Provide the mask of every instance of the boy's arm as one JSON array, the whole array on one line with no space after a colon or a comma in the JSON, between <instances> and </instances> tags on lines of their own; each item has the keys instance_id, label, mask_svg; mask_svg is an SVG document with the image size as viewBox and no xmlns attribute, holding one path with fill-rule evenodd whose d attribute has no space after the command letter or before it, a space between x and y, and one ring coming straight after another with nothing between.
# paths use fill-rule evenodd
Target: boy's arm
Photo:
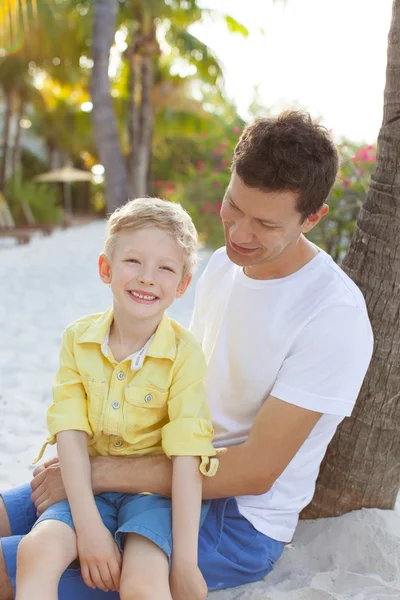
<instances>
[{"instance_id":1,"label":"boy's arm","mask_svg":"<svg viewBox=\"0 0 400 600\"><path fill-rule=\"evenodd\" d=\"M173 457L172 494L173 525L172 529L173 535L173 563L188 563L193 565L197 565L198 557L198 539L202 494L202 477L199 470L199 461L198 457L183 456Z\"/></svg>"},{"instance_id":2,"label":"boy's arm","mask_svg":"<svg viewBox=\"0 0 400 600\"><path fill-rule=\"evenodd\" d=\"M203 598L207 595L207 585L198 567L198 542L201 506L202 486L202 477L199 470L199 457L179 456L172 458L173 465L172 488L172 538L173 542L172 561L170 580L171 590L174 600L185 600L192 597Z\"/></svg>"},{"instance_id":3,"label":"boy's arm","mask_svg":"<svg viewBox=\"0 0 400 600\"><path fill-rule=\"evenodd\" d=\"M88 452L87 439L88 437L86 433L81 431L62 431L57 434L57 448L62 478L69 503L77 535L102 523L94 499L91 477L91 467Z\"/></svg>"}]
</instances>

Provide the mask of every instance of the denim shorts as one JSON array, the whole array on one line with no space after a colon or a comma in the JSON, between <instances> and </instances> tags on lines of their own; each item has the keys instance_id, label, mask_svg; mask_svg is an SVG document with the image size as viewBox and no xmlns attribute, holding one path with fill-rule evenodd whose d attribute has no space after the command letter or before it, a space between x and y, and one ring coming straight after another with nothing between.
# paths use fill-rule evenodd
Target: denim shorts
<instances>
[{"instance_id":1,"label":"denim shorts","mask_svg":"<svg viewBox=\"0 0 400 600\"><path fill-rule=\"evenodd\" d=\"M118 493L105 493L95 496L95 503L104 524L114 536L119 548L123 553L124 539L127 533L137 533L151 540L164 551L170 561L172 553L172 503L170 499L160 495L141 494L133 495ZM41 521L52 520L61 521L74 528L69 502L65 500L51 506L39 517L34 526L38 525ZM201 527L210 507L210 501L202 503L200 522Z\"/></svg>"},{"instance_id":2,"label":"denim shorts","mask_svg":"<svg viewBox=\"0 0 400 600\"><path fill-rule=\"evenodd\" d=\"M210 501L204 504L199 535L199 565L210 591L239 586L262 579L269 573L283 552L284 543L270 538L259 532L239 512L235 498L225 498ZM31 489L29 485L24 485L2 494L10 523L12 536L0 539L8 575L15 589L17 547L24 535L28 533L37 521L36 509L31 500ZM147 503L148 510L135 510L134 521L137 532L154 541L167 553L171 546L170 532L171 506L170 501L165 499L165 508L161 501L162 497L156 496L158 504L154 512ZM80 574L79 568L69 568L64 572L59 585L59 600L119 600L119 594L115 592L103 592L97 589L93 590L85 585ZM135 502L141 503L145 495L137 495ZM103 494L103 497L116 496L113 494ZM109 498L107 502L112 503Z\"/></svg>"}]
</instances>

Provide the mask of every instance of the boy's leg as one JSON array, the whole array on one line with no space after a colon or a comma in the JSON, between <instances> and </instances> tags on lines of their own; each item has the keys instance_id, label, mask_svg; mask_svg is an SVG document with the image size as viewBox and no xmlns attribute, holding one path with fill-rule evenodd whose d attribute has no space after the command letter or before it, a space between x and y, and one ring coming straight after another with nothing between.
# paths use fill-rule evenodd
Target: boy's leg
<instances>
[{"instance_id":1,"label":"boy's leg","mask_svg":"<svg viewBox=\"0 0 400 600\"><path fill-rule=\"evenodd\" d=\"M124 546L123 565L121 578L120 595L121 600L152 600L156 598L158 600L172 600L169 585L169 565L167 555L155 544L147 538L135 533L130 533L126 535Z\"/></svg>"},{"instance_id":2,"label":"boy's leg","mask_svg":"<svg viewBox=\"0 0 400 600\"><path fill-rule=\"evenodd\" d=\"M275 563L281 557L285 544L268 537L257 531L239 512L235 498L217 500L212 500L210 508L200 529L199 540L199 567L206 581L209 591L234 587L263 579L272 569Z\"/></svg>"},{"instance_id":3,"label":"boy's leg","mask_svg":"<svg viewBox=\"0 0 400 600\"><path fill-rule=\"evenodd\" d=\"M53 520L46 520L39 523L20 543L18 549L16 595L16 600L57 600L58 594L58 586L61 575L77 556L76 534L72 528L64 522Z\"/></svg>"}]
</instances>

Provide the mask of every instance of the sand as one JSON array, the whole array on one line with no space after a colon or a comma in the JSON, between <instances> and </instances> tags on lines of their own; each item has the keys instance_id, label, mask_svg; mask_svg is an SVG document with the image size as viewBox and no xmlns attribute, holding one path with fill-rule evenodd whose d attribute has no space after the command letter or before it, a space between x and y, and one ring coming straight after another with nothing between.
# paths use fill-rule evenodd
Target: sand
<instances>
[{"instance_id":1,"label":"sand","mask_svg":"<svg viewBox=\"0 0 400 600\"><path fill-rule=\"evenodd\" d=\"M58 232L47 238L38 235L27 246L17 246L12 242L2 243L0 251L0 490L12 487L29 480L33 469L31 463L46 436L45 411L51 400L51 382L57 366L60 340L63 328L71 321L83 315L104 310L111 304L110 290L98 278L96 264L104 233L104 223L98 222ZM395 511L367 510L357 511L339 518L300 523L291 548L287 548L273 572L264 581L244 587L214 593L209 596L216 600L256 599L263 600L377 600L400 599L400 502ZM172 308L169 314L187 326L193 305L194 285ZM211 253L203 250L197 278ZM45 457L50 457L55 451L50 448Z\"/></svg>"}]
</instances>

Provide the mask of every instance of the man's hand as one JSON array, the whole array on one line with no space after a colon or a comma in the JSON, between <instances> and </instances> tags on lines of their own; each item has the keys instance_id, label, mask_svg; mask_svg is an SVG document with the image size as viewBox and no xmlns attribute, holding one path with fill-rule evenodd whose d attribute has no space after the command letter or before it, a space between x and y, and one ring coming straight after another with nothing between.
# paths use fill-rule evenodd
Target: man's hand
<instances>
[{"instance_id":1,"label":"man's hand","mask_svg":"<svg viewBox=\"0 0 400 600\"><path fill-rule=\"evenodd\" d=\"M92 528L86 532L82 532L77 535L77 545L80 562L82 577L87 586L95 589L96 587L103 591L115 590L119 590L120 582L121 565L122 561L119 549L112 535L104 525L100 523L100 526Z\"/></svg>"},{"instance_id":2,"label":"man's hand","mask_svg":"<svg viewBox=\"0 0 400 600\"><path fill-rule=\"evenodd\" d=\"M50 506L59 501L67 499L66 492L62 480L58 457L54 457L43 465L39 465L33 472L33 478L31 482L32 496L32 500L36 506L38 517Z\"/></svg>"},{"instance_id":3,"label":"man's hand","mask_svg":"<svg viewBox=\"0 0 400 600\"><path fill-rule=\"evenodd\" d=\"M170 577L170 587L173 600L204 600L207 596L208 592L207 585L200 570L197 565L192 565L174 564L173 561Z\"/></svg>"}]
</instances>

